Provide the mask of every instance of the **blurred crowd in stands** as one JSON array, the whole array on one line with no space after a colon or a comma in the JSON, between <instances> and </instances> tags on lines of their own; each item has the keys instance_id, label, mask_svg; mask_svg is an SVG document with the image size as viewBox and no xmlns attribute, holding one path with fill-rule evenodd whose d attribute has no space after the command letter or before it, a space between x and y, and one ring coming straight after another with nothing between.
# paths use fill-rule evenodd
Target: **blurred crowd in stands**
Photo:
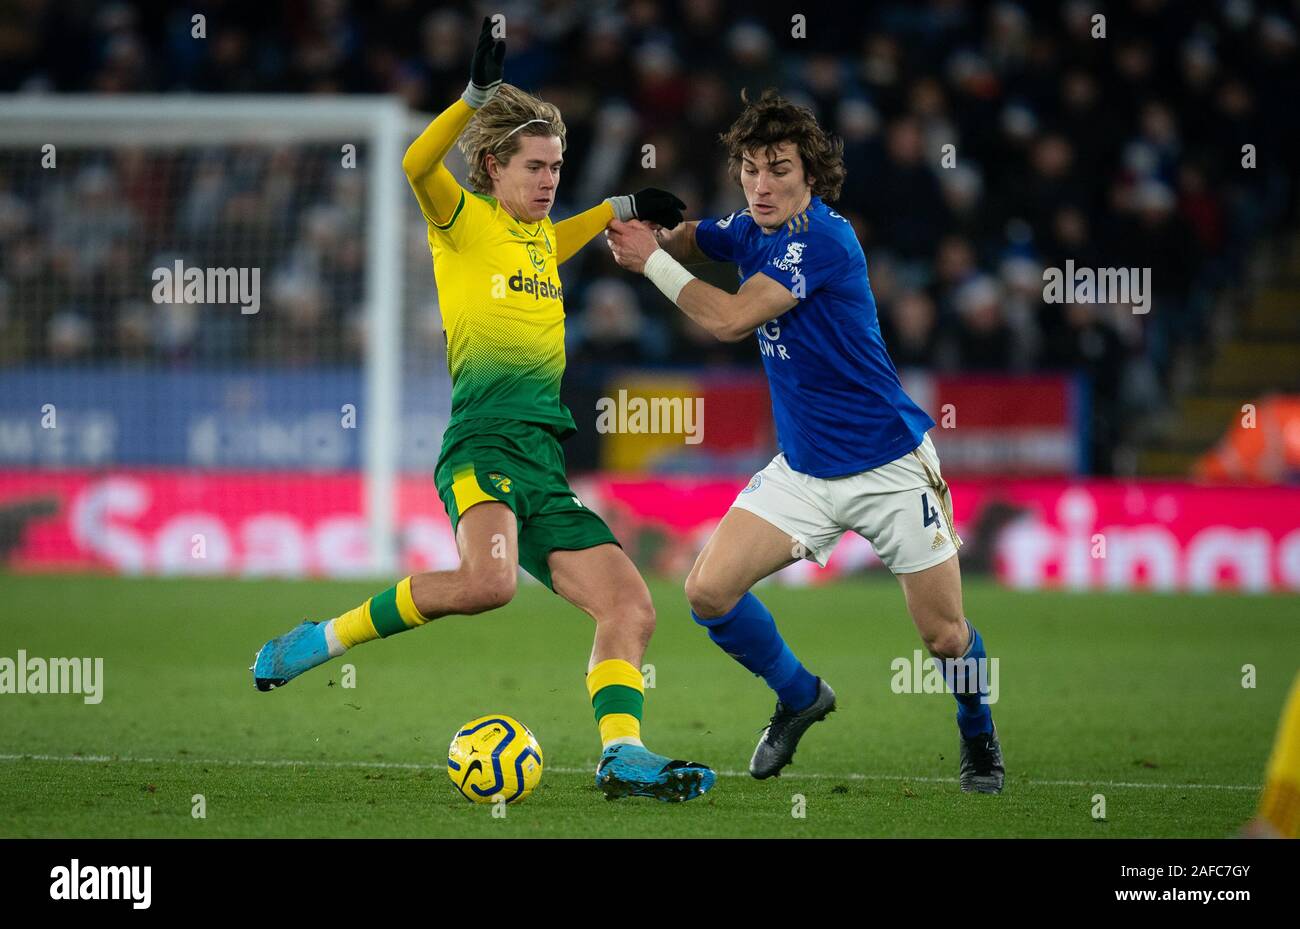
<instances>
[{"instance_id":1,"label":"blurred crowd in stands","mask_svg":"<svg viewBox=\"0 0 1300 929\"><path fill-rule=\"evenodd\" d=\"M738 112L740 91L776 87L844 139L848 177L836 209L853 222L865 250L883 331L897 366L949 371L1083 371L1093 380L1098 444L1116 439L1130 413L1162 405L1175 359L1206 347L1217 299L1242 281L1252 248L1295 222L1300 123L1289 108L1300 93L1295 6L1258 0L1091 2L741 3L718 0L448 4L414 0L209 1L198 7L145 0L17 0L0 12L0 92L400 94L413 108L434 115L463 89L480 16L501 11L507 22L507 79L559 105L568 127L568 146L554 219L650 183L677 192L693 217L722 215L744 205L716 139ZM136 149L76 155L56 174L13 170L14 152L0 150L0 285L0 363L47 359L263 360L302 364L352 362L361 347L364 179L337 169L336 147L158 152ZM759 364L752 341L723 346L687 323L641 278L621 273L598 241L564 267L571 369L584 364ZM233 318L152 303L148 271L174 257L199 265L262 264L267 292L259 330ZM1150 267L1154 293L1149 314L1125 305L1045 304L1043 268ZM417 296L427 333L437 333L436 304ZM734 270L710 269L711 280L735 286ZM205 15L206 39L192 38L194 13ZM646 143L654 146L654 167L643 167Z\"/></svg>"}]
</instances>

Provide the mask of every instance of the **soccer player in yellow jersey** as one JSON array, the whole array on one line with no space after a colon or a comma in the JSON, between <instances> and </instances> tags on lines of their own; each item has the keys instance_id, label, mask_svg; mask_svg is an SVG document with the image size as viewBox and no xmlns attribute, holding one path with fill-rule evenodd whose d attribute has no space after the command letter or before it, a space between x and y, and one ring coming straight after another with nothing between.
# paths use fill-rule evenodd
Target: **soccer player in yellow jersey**
<instances>
[{"instance_id":1,"label":"soccer player in yellow jersey","mask_svg":"<svg viewBox=\"0 0 1300 929\"><path fill-rule=\"evenodd\" d=\"M485 18L464 95L430 124L407 150L402 166L424 213L446 333L452 384L452 412L434 477L455 532L462 563L457 569L410 576L350 611L324 622L306 622L263 646L253 664L256 688L267 691L359 644L413 628L445 615L482 613L508 604L515 592L519 566L596 620L596 632L586 680L604 748L595 781L608 797L650 796L662 800L686 800L708 791L716 777L708 767L651 753L640 740L643 693L640 663L656 619L647 586L602 519L583 505L568 485L560 441L575 432L574 420L558 395L565 364L563 293L557 268L617 217L671 228L681 222L684 204L666 192L651 188L614 198L555 225L549 220L560 172L566 130L556 107L503 82L504 42L494 39L491 20ZM469 163L472 192L461 187L442 162L457 140Z\"/></svg>"},{"instance_id":2,"label":"soccer player in yellow jersey","mask_svg":"<svg viewBox=\"0 0 1300 929\"><path fill-rule=\"evenodd\" d=\"M1284 706L1266 772L1266 783L1260 799L1256 816L1244 829L1245 834L1252 837L1300 838L1300 674L1296 675Z\"/></svg>"}]
</instances>

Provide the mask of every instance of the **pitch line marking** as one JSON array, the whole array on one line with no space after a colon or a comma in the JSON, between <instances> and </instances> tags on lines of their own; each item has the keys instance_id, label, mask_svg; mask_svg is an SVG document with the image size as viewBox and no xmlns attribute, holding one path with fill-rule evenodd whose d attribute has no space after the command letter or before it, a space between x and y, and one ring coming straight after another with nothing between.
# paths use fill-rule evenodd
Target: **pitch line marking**
<instances>
[{"instance_id":1,"label":"pitch line marking","mask_svg":"<svg viewBox=\"0 0 1300 929\"><path fill-rule=\"evenodd\" d=\"M0 762L30 761L107 763L216 765L242 767L283 767L310 766L334 768L370 768L416 770L436 767L436 763L425 764L404 762L368 761L323 761L283 759L156 758L106 755L68 755L0 753ZM1034 786L1061 786L1195 790L1261 791L1263 785L1181 784L1081 780L1023 779L1010 782ZM834 774L819 772L791 772L781 776L787 780L801 779L871 781L907 781L931 783L956 783L958 778L856 773ZM561 774L586 774L594 772L594 764L592 768L549 767L545 769ZM722 770L716 772L720 777L749 778L749 772Z\"/></svg>"}]
</instances>

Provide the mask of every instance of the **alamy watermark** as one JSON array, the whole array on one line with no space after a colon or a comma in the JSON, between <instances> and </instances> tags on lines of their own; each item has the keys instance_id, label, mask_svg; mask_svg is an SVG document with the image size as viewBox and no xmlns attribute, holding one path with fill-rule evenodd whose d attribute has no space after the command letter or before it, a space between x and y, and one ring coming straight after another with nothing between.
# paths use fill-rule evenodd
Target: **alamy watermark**
<instances>
[{"instance_id":1,"label":"alamy watermark","mask_svg":"<svg viewBox=\"0 0 1300 929\"><path fill-rule=\"evenodd\" d=\"M242 315L255 315L260 309L260 268L235 267L227 268L215 268L185 267L181 259L177 259L171 268L165 267L154 268L151 279L156 283L151 294L155 304L238 304Z\"/></svg>"},{"instance_id":2,"label":"alamy watermark","mask_svg":"<svg viewBox=\"0 0 1300 929\"><path fill-rule=\"evenodd\" d=\"M50 897L54 900L130 900L134 909L148 909L151 904L151 866L105 866L81 865L78 859L72 858L69 866L55 866L50 873L51 878Z\"/></svg>"},{"instance_id":3,"label":"alamy watermark","mask_svg":"<svg viewBox=\"0 0 1300 929\"><path fill-rule=\"evenodd\" d=\"M999 658L947 658L927 657L919 648L909 657L899 657L892 660L890 667L894 673L891 679L891 689L895 694L914 693L942 693L947 689L956 695L980 693L980 702L988 706L997 702L999 693Z\"/></svg>"},{"instance_id":4,"label":"alamy watermark","mask_svg":"<svg viewBox=\"0 0 1300 929\"><path fill-rule=\"evenodd\" d=\"M103 658L55 657L47 659L40 657L28 657L27 651L19 649L16 659L0 655L0 694L83 694L84 704L99 704L103 696Z\"/></svg>"},{"instance_id":5,"label":"alamy watermark","mask_svg":"<svg viewBox=\"0 0 1300 929\"><path fill-rule=\"evenodd\" d=\"M704 398L628 396L628 390L620 389L617 397L600 397L596 403L596 429L598 433L663 434L683 434L685 444L694 445L704 441Z\"/></svg>"},{"instance_id":6,"label":"alamy watermark","mask_svg":"<svg viewBox=\"0 0 1300 929\"><path fill-rule=\"evenodd\" d=\"M1074 260L1066 260L1065 268L1048 267L1043 270L1043 301L1050 304L1067 303L1129 304L1136 315L1149 314L1151 303L1151 268L1076 268Z\"/></svg>"}]
</instances>

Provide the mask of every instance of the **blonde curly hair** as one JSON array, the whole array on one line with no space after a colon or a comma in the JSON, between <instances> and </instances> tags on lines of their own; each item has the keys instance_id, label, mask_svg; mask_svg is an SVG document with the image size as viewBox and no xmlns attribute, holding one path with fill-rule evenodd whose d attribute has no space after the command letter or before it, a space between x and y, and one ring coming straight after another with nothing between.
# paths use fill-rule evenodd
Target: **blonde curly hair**
<instances>
[{"instance_id":1,"label":"blonde curly hair","mask_svg":"<svg viewBox=\"0 0 1300 929\"><path fill-rule=\"evenodd\" d=\"M559 138L562 152L566 145L566 129L557 107L510 84L502 83L492 98L484 106L477 110L460 136L457 143L469 166L469 183L478 193L491 194L492 182L487 169L486 156L490 153L504 166L521 148L521 136L554 136Z\"/></svg>"}]
</instances>

